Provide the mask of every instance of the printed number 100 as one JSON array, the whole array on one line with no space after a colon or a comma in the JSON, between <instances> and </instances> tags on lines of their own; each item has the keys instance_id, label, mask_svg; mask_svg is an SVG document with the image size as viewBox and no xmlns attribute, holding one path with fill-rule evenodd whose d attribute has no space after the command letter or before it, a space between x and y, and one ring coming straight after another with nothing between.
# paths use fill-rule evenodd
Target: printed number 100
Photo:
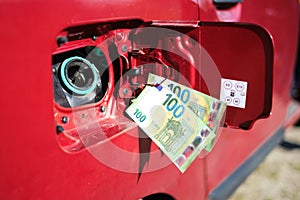
<instances>
[{"instance_id":1,"label":"printed number 100","mask_svg":"<svg viewBox=\"0 0 300 200\"><path fill-rule=\"evenodd\" d=\"M167 109L169 111L173 111L173 116L176 118L178 118L182 116L184 112L185 108L183 105L178 104L178 100L176 98L172 98L172 94L166 94L167 98L164 102L163 104Z\"/></svg>"},{"instance_id":2,"label":"printed number 100","mask_svg":"<svg viewBox=\"0 0 300 200\"><path fill-rule=\"evenodd\" d=\"M135 113L134 111L134 115L140 122L144 122L146 120L146 116L142 114L142 112L138 109L136 109Z\"/></svg>"}]
</instances>

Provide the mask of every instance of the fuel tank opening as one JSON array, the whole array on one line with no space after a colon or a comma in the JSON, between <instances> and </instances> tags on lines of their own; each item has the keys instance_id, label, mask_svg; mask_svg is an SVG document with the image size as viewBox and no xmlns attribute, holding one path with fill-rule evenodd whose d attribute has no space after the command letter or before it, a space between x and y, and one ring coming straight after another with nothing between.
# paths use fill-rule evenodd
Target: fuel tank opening
<instances>
[{"instance_id":1,"label":"fuel tank opening","mask_svg":"<svg viewBox=\"0 0 300 200\"><path fill-rule=\"evenodd\" d=\"M75 49L54 55L53 58L53 64L52 68L53 74L54 94L55 102L59 105L66 108L75 107L88 104L99 102L103 97L106 92L108 85L108 70L106 57L100 48L92 46L86 46L86 47Z\"/></svg>"},{"instance_id":2,"label":"fuel tank opening","mask_svg":"<svg viewBox=\"0 0 300 200\"><path fill-rule=\"evenodd\" d=\"M79 95L85 95L93 91L97 86L101 88L101 80L99 77L96 67L87 60L83 58L75 56L65 60L59 68L59 79L61 83L61 84L70 94Z\"/></svg>"}]
</instances>

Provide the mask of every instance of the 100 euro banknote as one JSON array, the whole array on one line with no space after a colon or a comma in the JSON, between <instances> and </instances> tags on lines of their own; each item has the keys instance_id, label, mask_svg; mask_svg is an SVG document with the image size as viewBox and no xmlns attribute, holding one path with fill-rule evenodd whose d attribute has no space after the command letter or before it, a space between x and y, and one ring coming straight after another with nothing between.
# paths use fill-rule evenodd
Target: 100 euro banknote
<instances>
[{"instance_id":1,"label":"100 euro banknote","mask_svg":"<svg viewBox=\"0 0 300 200\"><path fill-rule=\"evenodd\" d=\"M165 86L158 85L156 86L146 86L137 98L126 110L126 112L138 125L158 146L180 170L182 174L203 149L209 143L214 139L215 135L213 131L188 108L186 103L179 98Z\"/></svg>"},{"instance_id":2,"label":"100 euro banknote","mask_svg":"<svg viewBox=\"0 0 300 200\"><path fill-rule=\"evenodd\" d=\"M198 116L200 120L207 124L206 125L212 129L216 135L217 132L226 109L226 104L218 99L215 98L200 92L178 83L157 75L149 73L148 80L147 84L160 84L166 87L170 90L185 102L188 108ZM214 143L212 142L207 145L205 149L208 151L211 151Z\"/></svg>"}]
</instances>

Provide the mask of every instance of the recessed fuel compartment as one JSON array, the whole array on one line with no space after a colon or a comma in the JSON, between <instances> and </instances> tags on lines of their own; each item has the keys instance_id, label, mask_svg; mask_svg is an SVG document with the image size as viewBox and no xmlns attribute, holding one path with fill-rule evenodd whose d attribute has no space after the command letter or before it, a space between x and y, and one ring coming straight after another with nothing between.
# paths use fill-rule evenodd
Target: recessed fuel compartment
<instances>
[{"instance_id":1,"label":"recessed fuel compartment","mask_svg":"<svg viewBox=\"0 0 300 200\"><path fill-rule=\"evenodd\" d=\"M250 129L256 120L268 117L271 111L272 97L273 45L269 34L262 28L253 24L231 23L209 23L169 21L160 21L144 22L140 20L128 20L124 21L116 21L65 28L57 37L57 48L52 56L52 64L54 95L54 113L60 146L67 152L75 152L107 140L130 130L137 126L124 112L132 100L136 98L146 85L149 72L179 83L226 102L227 104L226 114L224 118L224 126L231 128Z\"/></svg>"}]
</instances>

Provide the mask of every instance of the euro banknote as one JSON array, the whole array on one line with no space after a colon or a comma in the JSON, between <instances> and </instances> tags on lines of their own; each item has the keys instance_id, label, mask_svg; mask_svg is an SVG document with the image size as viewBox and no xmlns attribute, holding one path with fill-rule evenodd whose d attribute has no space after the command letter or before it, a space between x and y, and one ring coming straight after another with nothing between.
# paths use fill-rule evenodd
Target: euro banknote
<instances>
[{"instance_id":1,"label":"euro banknote","mask_svg":"<svg viewBox=\"0 0 300 200\"><path fill-rule=\"evenodd\" d=\"M187 104L165 86L159 84L155 86L146 86L136 99L133 102L125 111L137 124L158 146L170 159L179 169L183 173L207 145L214 139L215 135L213 131L193 112L189 109Z\"/></svg>"},{"instance_id":2,"label":"euro banknote","mask_svg":"<svg viewBox=\"0 0 300 200\"><path fill-rule=\"evenodd\" d=\"M171 80L165 78L154 74L149 73L148 78L148 84L160 84L166 87L179 97L183 102L185 102L188 108L197 115L199 119L203 121L217 135L218 129L219 128L225 112L226 108L226 104L218 99L210 96L188 87ZM205 148L207 151L211 151L214 144L214 139L212 142L208 144Z\"/></svg>"}]
</instances>

